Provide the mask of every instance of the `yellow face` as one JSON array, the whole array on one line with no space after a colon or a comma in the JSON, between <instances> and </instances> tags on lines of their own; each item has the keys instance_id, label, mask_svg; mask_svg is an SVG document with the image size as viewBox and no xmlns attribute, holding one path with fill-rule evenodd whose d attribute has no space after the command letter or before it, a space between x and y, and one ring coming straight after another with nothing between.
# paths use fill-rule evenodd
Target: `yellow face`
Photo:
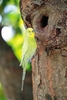
<instances>
[{"instance_id":1,"label":"yellow face","mask_svg":"<svg viewBox=\"0 0 67 100\"><path fill-rule=\"evenodd\" d=\"M28 35L30 38L34 38L35 34L32 28L28 28L27 33L28 31Z\"/></svg>"}]
</instances>

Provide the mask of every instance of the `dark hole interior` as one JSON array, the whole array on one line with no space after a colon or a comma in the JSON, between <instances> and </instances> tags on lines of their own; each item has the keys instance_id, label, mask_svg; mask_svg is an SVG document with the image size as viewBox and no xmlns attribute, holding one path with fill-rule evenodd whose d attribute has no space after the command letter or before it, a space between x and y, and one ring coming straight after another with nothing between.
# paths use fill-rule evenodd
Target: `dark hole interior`
<instances>
[{"instance_id":1,"label":"dark hole interior","mask_svg":"<svg viewBox=\"0 0 67 100\"><path fill-rule=\"evenodd\" d=\"M59 35L61 32L61 30L57 28L56 29L56 35Z\"/></svg>"},{"instance_id":2,"label":"dark hole interior","mask_svg":"<svg viewBox=\"0 0 67 100\"><path fill-rule=\"evenodd\" d=\"M48 17L46 16L42 16L41 23L41 27L43 28L47 26L48 22Z\"/></svg>"}]
</instances>

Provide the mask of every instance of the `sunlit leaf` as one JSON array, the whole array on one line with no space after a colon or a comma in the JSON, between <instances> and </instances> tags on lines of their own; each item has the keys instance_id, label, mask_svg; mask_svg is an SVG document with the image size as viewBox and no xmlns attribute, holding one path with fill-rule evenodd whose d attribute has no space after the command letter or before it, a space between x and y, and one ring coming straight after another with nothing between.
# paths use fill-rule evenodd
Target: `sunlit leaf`
<instances>
[{"instance_id":1,"label":"sunlit leaf","mask_svg":"<svg viewBox=\"0 0 67 100\"><path fill-rule=\"evenodd\" d=\"M3 24L7 25L11 24L13 26L18 25L18 20L20 20L20 15L18 11L17 12L15 11L13 12L8 13L3 16L3 23L2 21L3 25L5 25Z\"/></svg>"},{"instance_id":2,"label":"sunlit leaf","mask_svg":"<svg viewBox=\"0 0 67 100\"><path fill-rule=\"evenodd\" d=\"M13 49L17 49L20 45L22 49L23 39L23 38L22 34L17 33L19 34L16 35L9 41L7 43L12 46Z\"/></svg>"},{"instance_id":3,"label":"sunlit leaf","mask_svg":"<svg viewBox=\"0 0 67 100\"><path fill-rule=\"evenodd\" d=\"M11 46L15 55L20 62L22 55L21 49L22 51L23 38L22 34L19 34L18 32L18 34L14 36L11 40L7 42L9 46L10 45Z\"/></svg>"}]
</instances>

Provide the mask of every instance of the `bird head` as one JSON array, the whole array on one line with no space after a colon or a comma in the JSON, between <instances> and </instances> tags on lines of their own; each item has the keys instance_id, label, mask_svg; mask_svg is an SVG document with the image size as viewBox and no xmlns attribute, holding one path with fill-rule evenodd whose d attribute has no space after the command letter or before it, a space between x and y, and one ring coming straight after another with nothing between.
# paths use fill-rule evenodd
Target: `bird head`
<instances>
[{"instance_id":1,"label":"bird head","mask_svg":"<svg viewBox=\"0 0 67 100\"><path fill-rule=\"evenodd\" d=\"M27 32L27 36L31 38L34 38L35 34L33 29L32 28L28 28L26 34Z\"/></svg>"}]
</instances>

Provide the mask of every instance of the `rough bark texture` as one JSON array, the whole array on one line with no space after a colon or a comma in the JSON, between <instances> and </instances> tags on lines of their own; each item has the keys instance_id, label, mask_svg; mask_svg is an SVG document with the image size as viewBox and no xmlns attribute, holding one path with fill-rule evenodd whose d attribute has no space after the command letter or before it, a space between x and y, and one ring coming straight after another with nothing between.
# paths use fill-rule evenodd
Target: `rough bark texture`
<instances>
[{"instance_id":1,"label":"rough bark texture","mask_svg":"<svg viewBox=\"0 0 67 100\"><path fill-rule=\"evenodd\" d=\"M33 96L34 100L67 100L67 0L20 0L20 8L21 14L26 26L29 27L33 27L35 31L36 35L37 42L38 46L38 48L36 56L32 61L32 73L33 91Z\"/></svg>"}]
</instances>

